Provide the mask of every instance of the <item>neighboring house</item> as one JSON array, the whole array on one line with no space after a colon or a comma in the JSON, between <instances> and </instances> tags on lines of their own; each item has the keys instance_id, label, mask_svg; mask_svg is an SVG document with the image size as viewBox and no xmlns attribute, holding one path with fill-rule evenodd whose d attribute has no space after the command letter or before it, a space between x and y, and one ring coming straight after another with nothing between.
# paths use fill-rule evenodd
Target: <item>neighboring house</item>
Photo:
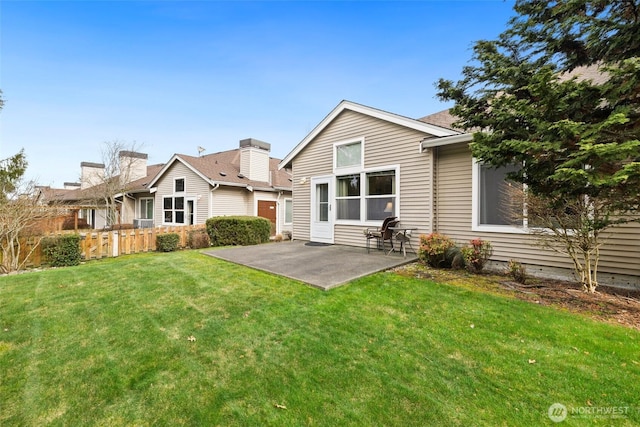
<instances>
[{"instance_id":1,"label":"neighboring house","mask_svg":"<svg viewBox=\"0 0 640 427\"><path fill-rule=\"evenodd\" d=\"M128 170L129 181L123 194L117 194L118 208L116 224L130 224L137 228L173 225L204 224L210 217L236 215L260 216L271 220L273 234L291 231L292 200L291 193L291 175L289 170L278 170L279 159L269 157L270 144L251 138L240 141L240 148L197 157L176 153L167 163L147 166L147 154L124 151L120 153L121 170ZM107 224L104 204L96 195L104 194L104 164L81 162L81 183L65 184L66 189L58 190L47 188L41 194L50 196L48 200L55 200L71 206L94 228L110 227L115 224Z\"/></svg>"},{"instance_id":2,"label":"neighboring house","mask_svg":"<svg viewBox=\"0 0 640 427\"><path fill-rule=\"evenodd\" d=\"M40 191L44 201L68 205L71 210L77 213L78 218L92 228L97 229L107 228L122 224L130 224L139 225L137 221L140 216L138 200L153 197L147 185L151 180L162 168L163 164L147 165L148 154L127 151L120 151L119 158L121 169L126 171L128 183L112 186L105 183L105 165L101 163L81 162L80 182L64 182L64 189L52 189L46 186ZM116 195L117 211L115 215L108 215L104 196L107 192L104 188L125 188ZM115 218L115 223L110 225L109 218ZM118 176L111 179L119 180L123 178Z\"/></svg>"},{"instance_id":3,"label":"neighboring house","mask_svg":"<svg viewBox=\"0 0 640 427\"><path fill-rule=\"evenodd\" d=\"M292 198L291 191L292 185L290 172L286 169L278 170L280 159L270 158L270 144L251 138L240 141L239 148L232 150L196 157L176 153L151 181L148 186L154 197L153 219L156 226L164 225L203 224L209 218L217 216L243 215L264 217L272 222L272 234L279 234L291 230Z\"/></svg>"},{"instance_id":4,"label":"neighboring house","mask_svg":"<svg viewBox=\"0 0 640 427\"><path fill-rule=\"evenodd\" d=\"M281 161L280 167L293 169L293 238L297 239L365 247L367 242L362 233L363 228L381 224L383 217L390 215L397 216L403 226L418 227L412 236L412 246L417 249L420 235L435 232L446 234L462 245L477 237L491 241L494 248L493 265L515 259L525 264L531 274L569 276L572 270L571 260L535 246L535 239L527 230L509 223L502 213L500 187L505 184L506 169L490 169L474 161L468 145L473 136L452 127L455 119L446 111L415 120L344 100ZM629 286L640 286L640 224L622 226L613 232L602 251L599 282Z\"/></svg>"}]
</instances>

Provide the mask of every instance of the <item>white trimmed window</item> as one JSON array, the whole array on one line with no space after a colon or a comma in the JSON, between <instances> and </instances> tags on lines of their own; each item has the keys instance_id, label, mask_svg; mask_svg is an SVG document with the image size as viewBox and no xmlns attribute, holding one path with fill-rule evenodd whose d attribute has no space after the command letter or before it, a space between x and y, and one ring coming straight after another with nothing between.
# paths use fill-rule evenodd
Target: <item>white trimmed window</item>
<instances>
[{"instance_id":1,"label":"white trimmed window","mask_svg":"<svg viewBox=\"0 0 640 427\"><path fill-rule=\"evenodd\" d=\"M293 206L292 199L285 199L284 202L284 224L288 225L292 224L293 213L292 208L293 210Z\"/></svg>"},{"instance_id":2,"label":"white trimmed window","mask_svg":"<svg viewBox=\"0 0 640 427\"><path fill-rule=\"evenodd\" d=\"M361 174L349 174L351 175L340 176L336 177L336 191L337 219L340 220L361 220L361 184Z\"/></svg>"},{"instance_id":3,"label":"white trimmed window","mask_svg":"<svg viewBox=\"0 0 640 427\"><path fill-rule=\"evenodd\" d=\"M335 197L337 206L336 217L337 221L354 221L361 222L374 221L378 222L389 216L397 216L397 184L398 166L388 169L369 171L364 171L359 173L336 176L336 193Z\"/></svg>"},{"instance_id":4,"label":"white trimmed window","mask_svg":"<svg viewBox=\"0 0 640 427\"><path fill-rule=\"evenodd\" d=\"M518 170L519 166L509 166L496 168L477 162L474 158L472 178L473 185L472 198L472 230L479 231L519 233L525 232L522 219L515 219L509 212L513 208L509 188L515 185L522 185L507 179L507 174Z\"/></svg>"},{"instance_id":5,"label":"white trimmed window","mask_svg":"<svg viewBox=\"0 0 640 427\"><path fill-rule=\"evenodd\" d=\"M363 168L364 158L364 138L360 138L358 139L345 141L334 144L334 171L339 171L343 172L352 171L358 171Z\"/></svg>"},{"instance_id":6,"label":"white trimmed window","mask_svg":"<svg viewBox=\"0 0 640 427\"><path fill-rule=\"evenodd\" d=\"M185 224L185 199L182 195L178 197L163 197L163 220L165 224Z\"/></svg>"},{"instance_id":7,"label":"white trimmed window","mask_svg":"<svg viewBox=\"0 0 640 427\"><path fill-rule=\"evenodd\" d=\"M186 191L185 188L185 178L175 178L174 181L174 193L182 193Z\"/></svg>"},{"instance_id":8,"label":"white trimmed window","mask_svg":"<svg viewBox=\"0 0 640 427\"><path fill-rule=\"evenodd\" d=\"M336 178L335 185L335 219L347 223L378 222L389 216L396 216L398 211L397 203L399 166L393 166L380 167L373 169L364 169L364 160L365 138L354 139L340 142L334 144L334 173Z\"/></svg>"},{"instance_id":9,"label":"white trimmed window","mask_svg":"<svg viewBox=\"0 0 640 427\"><path fill-rule=\"evenodd\" d=\"M153 219L154 207L154 198L140 198L139 215L139 219Z\"/></svg>"},{"instance_id":10,"label":"white trimmed window","mask_svg":"<svg viewBox=\"0 0 640 427\"><path fill-rule=\"evenodd\" d=\"M370 172L365 174L366 178L366 193L365 197L366 205L366 221L378 221L390 216L395 216L396 196L396 170L384 170L386 171Z\"/></svg>"},{"instance_id":11,"label":"white trimmed window","mask_svg":"<svg viewBox=\"0 0 640 427\"><path fill-rule=\"evenodd\" d=\"M173 186L174 194L173 196L163 196L163 224L170 224L181 225L186 224L187 219L186 208L186 200L185 196L186 186L186 181L184 177L177 178L174 178Z\"/></svg>"}]
</instances>

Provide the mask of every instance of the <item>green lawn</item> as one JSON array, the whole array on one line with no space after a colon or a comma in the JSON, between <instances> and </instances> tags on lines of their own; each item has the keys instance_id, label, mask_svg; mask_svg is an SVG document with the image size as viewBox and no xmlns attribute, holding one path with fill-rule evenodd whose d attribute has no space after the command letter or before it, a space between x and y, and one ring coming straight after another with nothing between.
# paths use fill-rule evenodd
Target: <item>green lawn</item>
<instances>
[{"instance_id":1,"label":"green lawn","mask_svg":"<svg viewBox=\"0 0 640 427\"><path fill-rule=\"evenodd\" d=\"M488 425L555 425L546 414L551 404L562 403L572 412L561 425L640 425L640 332L593 321L584 317L504 297L382 272L325 293L294 281L231 264L191 251L173 253L136 255L87 263L83 266L0 277L0 425L133 425L364 426ZM614 409L621 418L604 415Z\"/></svg>"}]
</instances>

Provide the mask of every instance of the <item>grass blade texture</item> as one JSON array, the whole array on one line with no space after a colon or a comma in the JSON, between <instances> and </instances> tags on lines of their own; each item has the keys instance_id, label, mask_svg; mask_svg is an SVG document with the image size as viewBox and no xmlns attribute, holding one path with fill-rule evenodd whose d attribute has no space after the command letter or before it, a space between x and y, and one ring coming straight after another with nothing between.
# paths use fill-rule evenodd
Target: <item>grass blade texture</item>
<instances>
[{"instance_id":1,"label":"grass blade texture","mask_svg":"<svg viewBox=\"0 0 640 427\"><path fill-rule=\"evenodd\" d=\"M564 424L637 425L640 421L638 394L640 371L640 334L636 330L596 322L574 314L469 289L386 273L374 274L325 293L298 282L217 260L193 250L173 253L147 254L90 262L80 266L0 277L0 425L223 425L227 426L446 425L555 425L548 416L549 405L560 402L569 408L628 408L621 418L603 418L593 414L569 414Z\"/></svg>"}]
</instances>

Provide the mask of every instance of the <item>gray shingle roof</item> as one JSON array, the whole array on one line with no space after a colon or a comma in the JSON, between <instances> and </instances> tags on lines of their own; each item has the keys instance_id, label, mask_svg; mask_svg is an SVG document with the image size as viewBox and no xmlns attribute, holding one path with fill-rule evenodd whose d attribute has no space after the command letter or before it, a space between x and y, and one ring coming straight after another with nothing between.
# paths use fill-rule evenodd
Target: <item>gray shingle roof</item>
<instances>
[{"instance_id":1,"label":"gray shingle roof","mask_svg":"<svg viewBox=\"0 0 640 427\"><path fill-rule=\"evenodd\" d=\"M104 185L105 184L99 184L90 188L66 190L62 189L50 189L44 194L46 201L57 201L65 203L74 203L86 201L91 201ZM148 165L147 168L147 175L143 178L131 182L128 187L128 191L134 193L148 191L147 185L156 174L161 170L164 164Z\"/></svg>"},{"instance_id":2,"label":"gray shingle roof","mask_svg":"<svg viewBox=\"0 0 640 427\"><path fill-rule=\"evenodd\" d=\"M449 109L446 109L439 112L428 115L418 119L420 121L437 126L452 130L459 132L465 132L461 129L452 125L459 119L451 114Z\"/></svg>"}]
</instances>

